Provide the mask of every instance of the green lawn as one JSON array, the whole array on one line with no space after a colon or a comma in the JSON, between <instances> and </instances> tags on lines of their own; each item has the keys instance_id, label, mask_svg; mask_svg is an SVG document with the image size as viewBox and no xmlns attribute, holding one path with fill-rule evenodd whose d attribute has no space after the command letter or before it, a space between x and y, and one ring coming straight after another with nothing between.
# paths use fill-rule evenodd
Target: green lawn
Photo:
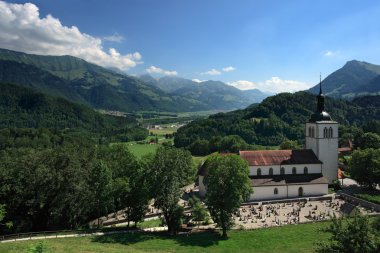
<instances>
[{"instance_id":1,"label":"green lawn","mask_svg":"<svg viewBox=\"0 0 380 253\"><path fill-rule=\"evenodd\" d=\"M328 234L320 231L320 228L328 226L329 222L316 223L297 225L291 225L277 228L273 228L245 231L230 231L228 240L224 240L215 232L194 233L188 236L184 235L173 237L161 233L151 234L146 233L124 234L117 234L105 236L72 238L44 240L46 245L50 251L59 253L64 252L79 252L88 253L109 252L113 253L120 252L153 252L157 253L162 252L279 252L283 253L292 252L313 252L314 243L318 241L324 241L328 238ZM21 241L23 242L0 243L0 252L25 252L30 245L38 243L36 241Z\"/></svg>"},{"instance_id":2,"label":"green lawn","mask_svg":"<svg viewBox=\"0 0 380 253\"><path fill-rule=\"evenodd\" d=\"M373 194L363 193L359 193L355 194L355 197L357 197L373 203L378 204L380 205L380 191L375 192L377 193L374 192Z\"/></svg>"},{"instance_id":3,"label":"green lawn","mask_svg":"<svg viewBox=\"0 0 380 253\"><path fill-rule=\"evenodd\" d=\"M161 145L151 144L141 144L131 143L127 143L128 149L138 158L140 158L148 154L153 153L153 155L156 151L156 149Z\"/></svg>"}]
</instances>

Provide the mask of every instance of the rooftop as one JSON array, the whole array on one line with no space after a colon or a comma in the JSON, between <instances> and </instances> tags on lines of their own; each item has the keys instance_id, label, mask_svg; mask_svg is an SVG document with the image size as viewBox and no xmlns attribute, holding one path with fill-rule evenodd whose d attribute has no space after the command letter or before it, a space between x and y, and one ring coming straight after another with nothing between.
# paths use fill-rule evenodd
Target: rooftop
<instances>
[{"instance_id":1,"label":"rooftop","mask_svg":"<svg viewBox=\"0 0 380 253\"><path fill-rule=\"evenodd\" d=\"M306 149L302 150L270 150L248 151L239 151L240 156L248 162L250 166L266 166L271 165L294 164L321 164L323 163L319 160L311 149Z\"/></svg>"}]
</instances>

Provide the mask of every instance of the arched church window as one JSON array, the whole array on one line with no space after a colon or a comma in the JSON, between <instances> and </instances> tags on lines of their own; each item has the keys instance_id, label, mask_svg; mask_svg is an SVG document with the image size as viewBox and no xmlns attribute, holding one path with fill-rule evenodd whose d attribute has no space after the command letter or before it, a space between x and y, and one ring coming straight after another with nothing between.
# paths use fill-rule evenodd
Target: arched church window
<instances>
[{"instance_id":1,"label":"arched church window","mask_svg":"<svg viewBox=\"0 0 380 253\"><path fill-rule=\"evenodd\" d=\"M285 173L285 168L283 167L281 167L280 172L281 175L284 175Z\"/></svg>"},{"instance_id":2,"label":"arched church window","mask_svg":"<svg viewBox=\"0 0 380 253\"><path fill-rule=\"evenodd\" d=\"M326 127L325 127L323 132L323 136L324 138L328 138L328 131Z\"/></svg>"},{"instance_id":3,"label":"arched church window","mask_svg":"<svg viewBox=\"0 0 380 253\"><path fill-rule=\"evenodd\" d=\"M312 136L314 139L315 135L315 131L314 127L311 128L312 132Z\"/></svg>"},{"instance_id":4,"label":"arched church window","mask_svg":"<svg viewBox=\"0 0 380 253\"><path fill-rule=\"evenodd\" d=\"M274 195L277 195L278 193L278 188L274 188Z\"/></svg>"},{"instance_id":5,"label":"arched church window","mask_svg":"<svg viewBox=\"0 0 380 253\"><path fill-rule=\"evenodd\" d=\"M259 167L257 170L257 176L261 176L261 169Z\"/></svg>"},{"instance_id":6,"label":"arched church window","mask_svg":"<svg viewBox=\"0 0 380 253\"><path fill-rule=\"evenodd\" d=\"M292 174L296 174L296 167L293 167L292 170Z\"/></svg>"},{"instance_id":7,"label":"arched church window","mask_svg":"<svg viewBox=\"0 0 380 253\"><path fill-rule=\"evenodd\" d=\"M269 171L269 175L273 175L273 168L270 168Z\"/></svg>"},{"instance_id":8,"label":"arched church window","mask_svg":"<svg viewBox=\"0 0 380 253\"><path fill-rule=\"evenodd\" d=\"M333 136L333 130L331 126L329 129L329 138L332 138Z\"/></svg>"},{"instance_id":9,"label":"arched church window","mask_svg":"<svg viewBox=\"0 0 380 253\"><path fill-rule=\"evenodd\" d=\"M308 136L311 137L312 137L312 131L310 126L308 129Z\"/></svg>"},{"instance_id":10,"label":"arched church window","mask_svg":"<svg viewBox=\"0 0 380 253\"><path fill-rule=\"evenodd\" d=\"M308 174L308 168L306 167L304 167L304 174Z\"/></svg>"},{"instance_id":11,"label":"arched church window","mask_svg":"<svg viewBox=\"0 0 380 253\"><path fill-rule=\"evenodd\" d=\"M304 194L303 188L301 187L299 187L298 192L298 196L302 197Z\"/></svg>"}]
</instances>

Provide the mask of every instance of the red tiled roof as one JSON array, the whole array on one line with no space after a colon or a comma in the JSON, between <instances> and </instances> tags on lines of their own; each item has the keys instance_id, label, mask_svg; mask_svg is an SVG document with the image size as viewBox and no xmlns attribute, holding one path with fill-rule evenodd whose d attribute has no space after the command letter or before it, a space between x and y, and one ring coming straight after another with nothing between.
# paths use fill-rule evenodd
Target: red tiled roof
<instances>
[{"instance_id":1,"label":"red tiled roof","mask_svg":"<svg viewBox=\"0 0 380 253\"><path fill-rule=\"evenodd\" d=\"M262 166L270 165L293 164L321 164L322 162L318 160L318 159L312 150L308 149L306 150L271 150L249 151L240 151L239 153L242 159L247 160L250 166Z\"/></svg>"}]
</instances>

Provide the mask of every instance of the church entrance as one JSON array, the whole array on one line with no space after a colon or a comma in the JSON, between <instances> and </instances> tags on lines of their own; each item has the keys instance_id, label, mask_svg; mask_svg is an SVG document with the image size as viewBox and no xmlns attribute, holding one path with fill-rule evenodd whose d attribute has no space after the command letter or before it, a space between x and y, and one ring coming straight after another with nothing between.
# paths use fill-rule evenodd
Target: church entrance
<instances>
[{"instance_id":1,"label":"church entrance","mask_svg":"<svg viewBox=\"0 0 380 253\"><path fill-rule=\"evenodd\" d=\"M302 197L303 195L303 188L301 187L299 187L298 192L298 196Z\"/></svg>"}]
</instances>

